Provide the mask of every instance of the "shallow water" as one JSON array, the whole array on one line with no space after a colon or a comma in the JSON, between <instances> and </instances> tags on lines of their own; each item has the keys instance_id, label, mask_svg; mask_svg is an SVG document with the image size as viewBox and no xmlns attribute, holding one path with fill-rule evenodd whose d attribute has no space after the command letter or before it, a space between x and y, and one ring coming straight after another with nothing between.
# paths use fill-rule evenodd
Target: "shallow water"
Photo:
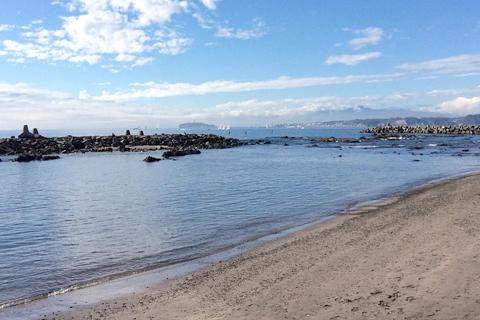
<instances>
[{"instance_id":1,"label":"shallow water","mask_svg":"<svg viewBox=\"0 0 480 320\"><path fill-rule=\"evenodd\" d=\"M480 148L477 137L426 137L414 140L378 141L359 144L315 144L308 138L275 138L272 145L258 145L222 150L208 150L198 155L150 164L142 162L147 153L80 154L64 155L57 161L22 163L0 162L0 180L2 184L0 197L0 305L11 301L45 295L51 292L113 276L118 276L202 257L275 232L314 221L343 209L355 203L380 197L427 180L478 169ZM359 137L360 133L355 129L271 130L232 130L231 136L254 138L269 136L320 136ZM160 152L147 152L159 156Z\"/></svg>"}]
</instances>

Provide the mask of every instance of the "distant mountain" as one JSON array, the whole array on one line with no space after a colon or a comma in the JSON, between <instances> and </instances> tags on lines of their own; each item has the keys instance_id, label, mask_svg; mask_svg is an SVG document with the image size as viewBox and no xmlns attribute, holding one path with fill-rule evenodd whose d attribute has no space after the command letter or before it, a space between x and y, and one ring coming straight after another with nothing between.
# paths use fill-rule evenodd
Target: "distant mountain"
<instances>
[{"instance_id":1,"label":"distant mountain","mask_svg":"<svg viewBox=\"0 0 480 320\"><path fill-rule=\"evenodd\" d=\"M284 124L278 125L275 127L302 127L306 128L329 127L372 127L390 124L395 125L407 125L411 126L430 125L438 125L442 126L455 125L480 125L480 114L475 115L469 115L462 117L448 118L450 117L400 117L376 119L364 119L342 120L336 121L316 122L292 124Z\"/></svg>"},{"instance_id":2,"label":"distant mountain","mask_svg":"<svg viewBox=\"0 0 480 320\"><path fill-rule=\"evenodd\" d=\"M217 129L217 126L215 125L198 122L192 122L188 123L183 123L179 125L179 129L189 130L194 129Z\"/></svg>"}]
</instances>

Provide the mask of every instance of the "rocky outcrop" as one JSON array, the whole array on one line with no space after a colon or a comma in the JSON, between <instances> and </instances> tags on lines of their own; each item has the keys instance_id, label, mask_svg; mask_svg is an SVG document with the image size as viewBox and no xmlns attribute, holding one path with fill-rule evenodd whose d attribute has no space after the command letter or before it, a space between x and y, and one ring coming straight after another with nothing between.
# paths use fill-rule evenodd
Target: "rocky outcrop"
<instances>
[{"instance_id":1,"label":"rocky outcrop","mask_svg":"<svg viewBox=\"0 0 480 320\"><path fill-rule=\"evenodd\" d=\"M56 155L45 155L41 157L41 160L44 161L48 161L60 159L60 156Z\"/></svg>"},{"instance_id":2,"label":"rocky outcrop","mask_svg":"<svg viewBox=\"0 0 480 320\"><path fill-rule=\"evenodd\" d=\"M163 134L157 135L89 136L81 136L77 137L71 136L46 138L46 137L35 139L33 134L28 131L28 126L24 131L30 133L18 138L12 138L0 139L0 155L24 155L37 156L65 154L79 152L83 153L90 152L111 152L115 151L130 152L139 152L157 150L167 150L166 158L200 153L200 149L216 149L237 147L246 143L237 139L227 138L210 134ZM21 158L20 163L26 158Z\"/></svg>"},{"instance_id":3,"label":"rocky outcrop","mask_svg":"<svg viewBox=\"0 0 480 320\"><path fill-rule=\"evenodd\" d=\"M14 161L18 162L22 162L41 161L47 161L60 159L61 158L57 155L47 155L29 154L22 154L20 155L14 159Z\"/></svg>"},{"instance_id":4,"label":"rocky outcrop","mask_svg":"<svg viewBox=\"0 0 480 320\"><path fill-rule=\"evenodd\" d=\"M331 142L349 143L356 143L360 142L360 139L350 138L345 138L327 137L322 137L318 140L321 142L328 142L333 143Z\"/></svg>"},{"instance_id":5,"label":"rocky outcrop","mask_svg":"<svg viewBox=\"0 0 480 320\"><path fill-rule=\"evenodd\" d=\"M387 126L382 126L370 128L362 131L366 133L370 133L378 135L393 134L426 134L449 135L475 135L480 134L480 125L471 125L449 126L403 126L385 125Z\"/></svg>"},{"instance_id":6,"label":"rocky outcrop","mask_svg":"<svg viewBox=\"0 0 480 320\"><path fill-rule=\"evenodd\" d=\"M151 156L147 156L143 161L148 163L157 162L163 160L160 158L153 157Z\"/></svg>"},{"instance_id":7,"label":"rocky outcrop","mask_svg":"<svg viewBox=\"0 0 480 320\"><path fill-rule=\"evenodd\" d=\"M189 155L196 154L200 154L201 152L199 149L195 148L187 148L185 149L174 149L164 152L162 156L167 159L172 157L176 157Z\"/></svg>"}]
</instances>

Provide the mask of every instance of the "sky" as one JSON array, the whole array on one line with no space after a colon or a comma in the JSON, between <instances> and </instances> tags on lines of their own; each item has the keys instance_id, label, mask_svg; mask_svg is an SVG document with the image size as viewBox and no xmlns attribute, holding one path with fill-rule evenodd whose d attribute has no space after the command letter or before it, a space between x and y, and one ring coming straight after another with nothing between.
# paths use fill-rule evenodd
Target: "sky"
<instances>
[{"instance_id":1,"label":"sky","mask_svg":"<svg viewBox=\"0 0 480 320\"><path fill-rule=\"evenodd\" d=\"M141 127L176 127L179 123L195 121L234 126L263 125L358 118L377 114L382 116L417 115L460 116L480 112L480 2L476 0L412 1L278 0L1 0L0 5L0 130L18 129L26 122L33 127L53 129Z\"/></svg>"}]
</instances>

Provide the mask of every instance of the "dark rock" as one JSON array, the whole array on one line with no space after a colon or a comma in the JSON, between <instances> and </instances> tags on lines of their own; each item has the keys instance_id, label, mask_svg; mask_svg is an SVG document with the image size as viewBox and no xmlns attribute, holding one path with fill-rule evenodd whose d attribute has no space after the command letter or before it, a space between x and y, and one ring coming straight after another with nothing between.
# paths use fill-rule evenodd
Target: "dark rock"
<instances>
[{"instance_id":1,"label":"dark rock","mask_svg":"<svg viewBox=\"0 0 480 320\"><path fill-rule=\"evenodd\" d=\"M71 146L72 145L74 149L78 150L86 148L85 147L85 143L79 138L73 138L71 142Z\"/></svg>"},{"instance_id":2,"label":"dark rock","mask_svg":"<svg viewBox=\"0 0 480 320\"><path fill-rule=\"evenodd\" d=\"M18 138L23 139L32 139L34 137L32 133L29 132L28 125L24 125L23 130L23 131L18 137Z\"/></svg>"},{"instance_id":3,"label":"dark rock","mask_svg":"<svg viewBox=\"0 0 480 320\"><path fill-rule=\"evenodd\" d=\"M60 159L60 156L56 155L45 155L41 157L42 162L43 161L47 161Z\"/></svg>"},{"instance_id":4,"label":"dark rock","mask_svg":"<svg viewBox=\"0 0 480 320\"><path fill-rule=\"evenodd\" d=\"M164 152L162 156L167 159L171 157L176 157L189 155L194 154L199 154L202 152L198 149L195 148L191 149L174 149Z\"/></svg>"},{"instance_id":5,"label":"dark rock","mask_svg":"<svg viewBox=\"0 0 480 320\"><path fill-rule=\"evenodd\" d=\"M126 134L124 135L129 136L131 135L130 130L126 130Z\"/></svg>"},{"instance_id":6,"label":"dark rock","mask_svg":"<svg viewBox=\"0 0 480 320\"><path fill-rule=\"evenodd\" d=\"M429 134L442 135L476 135L480 134L480 125L475 125L437 126L433 125L421 126L408 126L390 125L375 127L364 130L363 132L367 133L371 133L379 137L383 137L394 134L420 134L425 135Z\"/></svg>"},{"instance_id":7,"label":"dark rock","mask_svg":"<svg viewBox=\"0 0 480 320\"><path fill-rule=\"evenodd\" d=\"M141 130L139 133L140 136L144 136L144 132Z\"/></svg>"},{"instance_id":8,"label":"dark rock","mask_svg":"<svg viewBox=\"0 0 480 320\"><path fill-rule=\"evenodd\" d=\"M147 162L148 163L157 162L163 160L160 158L153 157L151 156L147 156L143 161Z\"/></svg>"},{"instance_id":9,"label":"dark rock","mask_svg":"<svg viewBox=\"0 0 480 320\"><path fill-rule=\"evenodd\" d=\"M15 160L15 161L20 162L28 162L37 160L41 159L41 157L36 155L30 154L20 154Z\"/></svg>"},{"instance_id":10,"label":"dark rock","mask_svg":"<svg viewBox=\"0 0 480 320\"><path fill-rule=\"evenodd\" d=\"M111 152L116 150L125 151L123 152L148 150L145 147L171 150L166 156L177 156L200 153L200 149L211 149L230 148L240 146L249 143L253 141L241 141L237 139L227 138L210 134L156 134L158 135L144 136L137 135L133 136L90 136L74 137L72 136L35 139L0 139L0 155L25 155L25 154L42 156L52 154L65 154L77 152Z\"/></svg>"}]
</instances>

